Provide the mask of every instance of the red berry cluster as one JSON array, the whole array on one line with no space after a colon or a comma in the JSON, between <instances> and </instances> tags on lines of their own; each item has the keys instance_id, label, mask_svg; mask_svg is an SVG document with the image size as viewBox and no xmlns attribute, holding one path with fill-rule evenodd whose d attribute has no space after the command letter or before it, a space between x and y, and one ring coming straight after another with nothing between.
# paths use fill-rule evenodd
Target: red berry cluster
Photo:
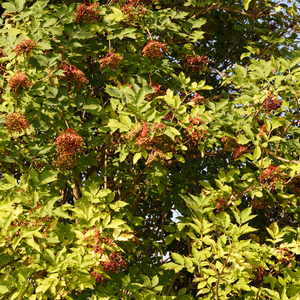
<instances>
[{"instance_id":1,"label":"red berry cluster","mask_svg":"<svg viewBox=\"0 0 300 300\"><path fill-rule=\"evenodd\" d=\"M126 266L126 262L123 260L122 255L121 253L114 251L109 256L109 260L105 261L101 261L100 264L101 265L103 266L103 270L106 274L107 273L110 271L114 273L120 272L120 267L125 268Z\"/></svg>"},{"instance_id":2,"label":"red berry cluster","mask_svg":"<svg viewBox=\"0 0 300 300\"><path fill-rule=\"evenodd\" d=\"M185 57L187 61L185 63L183 66L187 68L191 68L193 73L201 72L203 71L210 61L207 56L191 55L186 55Z\"/></svg>"},{"instance_id":3,"label":"red berry cluster","mask_svg":"<svg viewBox=\"0 0 300 300\"><path fill-rule=\"evenodd\" d=\"M262 186L265 186L271 189L272 190L276 188L276 184L277 184L284 181L284 176L282 172L280 171L279 167L275 167L271 165L269 165L267 169L261 173L261 176L257 179L259 179Z\"/></svg>"},{"instance_id":4,"label":"red berry cluster","mask_svg":"<svg viewBox=\"0 0 300 300\"><path fill-rule=\"evenodd\" d=\"M61 67L64 71L65 77L68 83L69 88L73 86L75 86L77 90L81 89L82 88L89 82L88 79L83 76L83 72L74 66L70 64L63 62ZM61 77L62 79L64 78L62 77Z\"/></svg>"},{"instance_id":5,"label":"red berry cluster","mask_svg":"<svg viewBox=\"0 0 300 300\"><path fill-rule=\"evenodd\" d=\"M236 143L235 139L231 137L226 136L221 139L221 140L224 144L224 148L234 148L236 144Z\"/></svg>"},{"instance_id":6,"label":"red berry cluster","mask_svg":"<svg viewBox=\"0 0 300 300\"><path fill-rule=\"evenodd\" d=\"M34 48L36 45L38 43L31 39L24 39L18 44L17 44L13 50L15 51L17 56L24 54L28 57L26 58L28 58L33 47Z\"/></svg>"},{"instance_id":7,"label":"red berry cluster","mask_svg":"<svg viewBox=\"0 0 300 300\"><path fill-rule=\"evenodd\" d=\"M127 17L129 21L138 21L140 17L146 14L147 13L147 9L140 3L140 0L129 0L128 4L124 5L122 9L124 13Z\"/></svg>"},{"instance_id":8,"label":"red berry cluster","mask_svg":"<svg viewBox=\"0 0 300 300\"><path fill-rule=\"evenodd\" d=\"M93 268L91 274L97 282L101 282L104 278L102 274L111 271L115 273L119 272L121 268L126 268L126 263L123 259L121 254L118 252L112 251L109 256L105 255L104 252L108 247L106 246L113 247L117 247L113 240L107 237L102 236L100 230L95 226L92 228L88 228L82 233L85 235L89 232L89 235L85 236L84 239L87 243L87 248L93 248L95 253L101 254L101 260L98 267Z\"/></svg>"},{"instance_id":9,"label":"red berry cluster","mask_svg":"<svg viewBox=\"0 0 300 300\"><path fill-rule=\"evenodd\" d=\"M165 44L152 40L147 43L142 52L144 57L147 57L153 60L156 58L163 58L168 50Z\"/></svg>"},{"instance_id":10,"label":"red berry cluster","mask_svg":"<svg viewBox=\"0 0 300 300\"><path fill-rule=\"evenodd\" d=\"M109 273L110 271L114 273L120 272L121 268L125 268L126 267L126 263L123 259L121 254L118 252L112 252L109 256L108 260L103 261L99 262L101 267L94 267L92 271L91 272L91 276L95 278L96 281L100 283L104 278L102 274L105 273Z\"/></svg>"},{"instance_id":11,"label":"red berry cluster","mask_svg":"<svg viewBox=\"0 0 300 300\"><path fill-rule=\"evenodd\" d=\"M127 138L130 142L135 141L140 134L143 129L143 125L140 123L136 123L132 129L128 132L127 137Z\"/></svg>"},{"instance_id":12,"label":"red berry cluster","mask_svg":"<svg viewBox=\"0 0 300 300\"><path fill-rule=\"evenodd\" d=\"M22 133L26 134L26 130L30 128L29 124L25 116L20 114L19 112L12 112L14 113L10 113L4 117L5 121L3 125L7 127L7 132L12 135L15 133L22 134Z\"/></svg>"},{"instance_id":13,"label":"red berry cluster","mask_svg":"<svg viewBox=\"0 0 300 300\"><path fill-rule=\"evenodd\" d=\"M280 247L279 250L280 256L281 256L279 260L281 264L282 264L285 266L291 265L290 264L294 259L294 255L291 253L290 253L289 249L285 247L283 248Z\"/></svg>"},{"instance_id":14,"label":"red berry cluster","mask_svg":"<svg viewBox=\"0 0 300 300\"><path fill-rule=\"evenodd\" d=\"M224 211L224 210L228 205L228 204L224 198L222 198L217 202L216 207L216 213L218 213Z\"/></svg>"},{"instance_id":15,"label":"red berry cluster","mask_svg":"<svg viewBox=\"0 0 300 300\"><path fill-rule=\"evenodd\" d=\"M204 123L199 116L194 118L189 118L190 124L186 129L184 132L187 134L186 137L194 141L203 141L205 138L205 134L208 132L203 129L200 129L199 126Z\"/></svg>"},{"instance_id":16,"label":"red berry cluster","mask_svg":"<svg viewBox=\"0 0 300 300\"><path fill-rule=\"evenodd\" d=\"M100 11L98 10L99 6L99 3L87 4L89 3L83 3L76 9L75 22L76 23L80 24L85 23L98 22L100 19Z\"/></svg>"},{"instance_id":17,"label":"red berry cluster","mask_svg":"<svg viewBox=\"0 0 300 300\"><path fill-rule=\"evenodd\" d=\"M101 272L101 269L97 267L96 268L95 266L91 272L91 276L95 278L95 280L99 283L104 279L103 275L100 273L98 272Z\"/></svg>"},{"instance_id":18,"label":"red berry cluster","mask_svg":"<svg viewBox=\"0 0 300 300\"><path fill-rule=\"evenodd\" d=\"M238 145L238 147L235 151L233 155L233 159L235 160L245 153L247 152L248 148L248 147L242 145Z\"/></svg>"},{"instance_id":19,"label":"red berry cluster","mask_svg":"<svg viewBox=\"0 0 300 300\"><path fill-rule=\"evenodd\" d=\"M95 224L94 228L87 228L83 233L85 236L86 234L86 233L91 231L94 233L91 235L87 235L89 236L84 237L84 241L88 242L87 247L88 248L93 248L95 252L95 253L99 253L101 254L104 252L105 248L103 247L105 243L108 246L115 246L117 245L113 243L113 240L107 237L102 236L100 231Z\"/></svg>"},{"instance_id":20,"label":"red berry cluster","mask_svg":"<svg viewBox=\"0 0 300 300\"><path fill-rule=\"evenodd\" d=\"M152 131L153 132L155 132L157 134L163 134L163 131L166 127L166 125L162 123L158 123L154 125Z\"/></svg>"},{"instance_id":21,"label":"red berry cluster","mask_svg":"<svg viewBox=\"0 0 300 300\"><path fill-rule=\"evenodd\" d=\"M66 172L74 168L76 165L74 158L66 154L60 154L55 162L55 166L59 169L64 172Z\"/></svg>"},{"instance_id":22,"label":"red berry cluster","mask_svg":"<svg viewBox=\"0 0 300 300\"><path fill-rule=\"evenodd\" d=\"M8 81L8 86L11 87L12 90L16 92L18 91L20 87L28 89L33 83L29 80L27 76L25 75L19 70L19 71L12 76Z\"/></svg>"},{"instance_id":23,"label":"red berry cluster","mask_svg":"<svg viewBox=\"0 0 300 300\"><path fill-rule=\"evenodd\" d=\"M148 158L146 162L146 165L152 165L158 163L163 163L167 157L166 156L161 150L155 149L156 150L152 150L152 151Z\"/></svg>"},{"instance_id":24,"label":"red berry cluster","mask_svg":"<svg viewBox=\"0 0 300 300\"><path fill-rule=\"evenodd\" d=\"M263 277L268 275L268 271L265 268L258 266L256 269L252 268L252 274L250 278L253 280L257 281L259 283L263 281Z\"/></svg>"},{"instance_id":25,"label":"red berry cluster","mask_svg":"<svg viewBox=\"0 0 300 300\"><path fill-rule=\"evenodd\" d=\"M281 101L277 99L274 95L270 93L266 99L264 103L264 105L265 109L269 112L273 110L275 110L281 106Z\"/></svg>"},{"instance_id":26,"label":"red berry cluster","mask_svg":"<svg viewBox=\"0 0 300 300\"><path fill-rule=\"evenodd\" d=\"M200 101L203 105L205 105L205 101L203 96L202 96L198 93L197 93L191 98L190 102L193 102L195 104L199 104Z\"/></svg>"},{"instance_id":27,"label":"red berry cluster","mask_svg":"<svg viewBox=\"0 0 300 300\"><path fill-rule=\"evenodd\" d=\"M149 131L149 127L147 123L145 123L142 127L142 129L139 135L135 144L138 146L140 146L142 148L146 148L150 146L149 144L150 142Z\"/></svg>"},{"instance_id":28,"label":"red berry cluster","mask_svg":"<svg viewBox=\"0 0 300 300\"><path fill-rule=\"evenodd\" d=\"M259 131L258 135L261 139L263 135L262 132L266 134L267 136L268 134L268 132L265 126L265 124L263 124L259 129L260 133Z\"/></svg>"},{"instance_id":29,"label":"red berry cluster","mask_svg":"<svg viewBox=\"0 0 300 300\"><path fill-rule=\"evenodd\" d=\"M116 70L119 66L121 62L123 59L124 55L120 55L115 53L108 53L104 58L100 59L100 67L103 68L107 67L108 68L112 70Z\"/></svg>"},{"instance_id":30,"label":"red berry cluster","mask_svg":"<svg viewBox=\"0 0 300 300\"><path fill-rule=\"evenodd\" d=\"M57 138L54 143L55 146L56 144L56 150L59 155L56 162L56 166L61 169L64 170L69 170L75 166L75 162L72 156L75 155L76 151L82 152L82 146L83 138L78 135L75 131L69 128L65 130L64 130Z\"/></svg>"}]
</instances>

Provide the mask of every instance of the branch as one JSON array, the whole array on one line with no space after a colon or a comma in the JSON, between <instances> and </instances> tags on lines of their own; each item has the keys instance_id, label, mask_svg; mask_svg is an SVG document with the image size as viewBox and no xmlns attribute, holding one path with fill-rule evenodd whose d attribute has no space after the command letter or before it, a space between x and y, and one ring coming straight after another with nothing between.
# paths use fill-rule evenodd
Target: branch
<instances>
[{"instance_id":1,"label":"branch","mask_svg":"<svg viewBox=\"0 0 300 300\"><path fill-rule=\"evenodd\" d=\"M179 273L176 273L172 281L167 293L167 296L169 296L171 292L172 287L174 284L177 277Z\"/></svg>"},{"instance_id":2,"label":"branch","mask_svg":"<svg viewBox=\"0 0 300 300\"><path fill-rule=\"evenodd\" d=\"M283 158L275 154L276 153L269 150L266 150L266 152L278 160L284 162L289 163L300 164L300 161L295 160L291 160Z\"/></svg>"},{"instance_id":3,"label":"branch","mask_svg":"<svg viewBox=\"0 0 300 300\"><path fill-rule=\"evenodd\" d=\"M7 266L12 264L16 262L21 260L23 258L20 258L22 257L18 258L12 261L7 263L0 267L0 271L1 270Z\"/></svg>"},{"instance_id":4,"label":"branch","mask_svg":"<svg viewBox=\"0 0 300 300\"><path fill-rule=\"evenodd\" d=\"M204 99L204 101L214 101L225 98L224 95L218 95ZM233 95L229 95L229 98L234 99L237 97Z\"/></svg>"},{"instance_id":5,"label":"branch","mask_svg":"<svg viewBox=\"0 0 300 300\"><path fill-rule=\"evenodd\" d=\"M18 288L14 288L12 291L2 297L0 300L4 300L9 299L9 296L14 293L17 289Z\"/></svg>"}]
</instances>

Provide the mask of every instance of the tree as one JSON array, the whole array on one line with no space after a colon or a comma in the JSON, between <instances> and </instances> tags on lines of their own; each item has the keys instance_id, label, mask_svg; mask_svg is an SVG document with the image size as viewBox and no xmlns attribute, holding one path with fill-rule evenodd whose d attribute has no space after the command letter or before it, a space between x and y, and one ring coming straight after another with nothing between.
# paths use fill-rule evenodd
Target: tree
<instances>
[{"instance_id":1,"label":"tree","mask_svg":"<svg viewBox=\"0 0 300 300\"><path fill-rule=\"evenodd\" d=\"M12 0L2 3L3 10L0 40L0 76L1 98L0 153L1 169L0 192L0 299L103 299L299 299L299 253L299 193L300 185L299 134L300 52L298 48L299 13L296 0L284 3L268 0L221 1L111 0L92 3L69 1L42 0L36 1Z\"/></svg>"}]
</instances>

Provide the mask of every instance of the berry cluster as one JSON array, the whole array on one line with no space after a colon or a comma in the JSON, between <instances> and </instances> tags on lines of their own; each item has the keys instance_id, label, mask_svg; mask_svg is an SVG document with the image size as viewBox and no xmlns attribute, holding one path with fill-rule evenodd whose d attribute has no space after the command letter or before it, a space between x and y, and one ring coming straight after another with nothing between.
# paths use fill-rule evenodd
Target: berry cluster
<instances>
[{"instance_id":1,"label":"berry cluster","mask_svg":"<svg viewBox=\"0 0 300 300\"><path fill-rule=\"evenodd\" d=\"M109 260L99 262L101 263L99 264L103 266L103 270L106 274L107 273L110 271L114 273L120 272L120 267L125 268L126 266L126 262L123 260L122 255L121 253L114 251L109 256Z\"/></svg>"},{"instance_id":2,"label":"berry cluster","mask_svg":"<svg viewBox=\"0 0 300 300\"><path fill-rule=\"evenodd\" d=\"M20 87L28 89L33 83L28 79L28 77L19 70L19 71L12 76L8 81L8 86L11 87L12 90L16 92L18 91Z\"/></svg>"},{"instance_id":3,"label":"berry cluster","mask_svg":"<svg viewBox=\"0 0 300 300\"><path fill-rule=\"evenodd\" d=\"M68 172L66 171L73 169L76 165L74 158L66 154L60 154L55 162L55 165L56 167L64 172Z\"/></svg>"},{"instance_id":4,"label":"berry cluster","mask_svg":"<svg viewBox=\"0 0 300 300\"><path fill-rule=\"evenodd\" d=\"M257 281L259 283L263 282L262 281L264 276L267 276L268 272L265 268L258 266L256 270L253 267L252 270L252 276L250 278L253 280Z\"/></svg>"},{"instance_id":5,"label":"berry cluster","mask_svg":"<svg viewBox=\"0 0 300 300\"><path fill-rule=\"evenodd\" d=\"M24 39L18 44L17 44L13 50L15 51L17 56L24 54L25 54L27 58L28 58L32 49L36 46L36 44L38 43L31 39Z\"/></svg>"},{"instance_id":6,"label":"berry cluster","mask_svg":"<svg viewBox=\"0 0 300 300\"><path fill-rule=\"evenodd\" d=\"M140 5L140 0L129 0L128 4L124 5L122 9L125 15L127 16L128 20L132 22L140 20L139 19L139 18L147 13L147 9L141 4Z\"/></svg>"},{"instance_id":7,"label":"berry cluster","mask_svg":"<svg viewBox=\"0 0 300 300\"><path fill-rule=\"evenodd\" d=\"M95 224L94 228L88 228L82 233L85 235L86 235L88 231L89 235L88 235L84 237L84 241L88 242L87 247L88 248L93 248L95 252L95 253L99 253L101 254L103 253L105 249L103 248L104 244L108 245L109 246L116 246L116 244L114 244L112 239L102 236L100 231Z\"/></svg>"},{"instance_id":8,"label":"berry cluster","mask_svg":"<svg viewBox=\"0 0 300 300\"><path fill-rule=\"evenodd\" d=\"M10 113L4 117L5 121L3 125L7 127L7 132L11 135L13 135L15 133L22 134L22 133L26 134L26 130L30 128L29 124L25 116L20 114L19 112L12 112L14 113Z\"/></svg>"},{"instance_id":9,"label":"berry cluster","mask_svg":"<svg viewBox=\"0 0 300 300\"><path fill-rule=\"evenodd\" d=\"M263 124L259 129L260 132L258 133L258 137L262 138L263 136L262 132L266 134L267 136L268 134L268 132L265 126L265 124Z\"/></svg>"},{"instance_id":10,"label":"berry cluster","mask_svg":"<svg viewBox=\"0 0 300 300\"><path fill-rule=\"evenodd\" d=\"M152 150L152 151L148 158L146 162L146 165L152 165L158 163L163 163L167 157L166 156L161 150L155 149L157 150Z\"/></svg>"},{"instance_id":11,"label":"berry cluster","mask_svg":"<svg viewBox=\"0 0 300 300\"><path fill-rule=\"evenodd\" d=\"M165 54L168 50L165 44L152 40L147 43L142 52L144 57L147 57L153 60L156 58L163 58Z\"/></svg>"},{"instance_id":12,"label":"berry cluster","mask_svg":"<svg viewBox=\"0 0 300 300\"><path fill-rule=\"evenodd\" d=\"M130 142L135 141L140 134L143 129L143 125L140 123L136 123L132 129L128 132L127 137L127 138Z\"/></svg>"},{"instance_id":13,"label":"berry cluster","mask_svg":"<svg viewBox=\"0 0 300 300\"><path fill-rule=\"evenodd\" d=\"M280 256L281 256L279 260L281 264L282 264L285 266L291 265L289 264L294 260L294 256L293 254L289 252L288 248L281 248L280 246L279 250Z\"/></svg>"},{"instance_id":14,"label":"berry cluster","mask_svg":"<svg viewBox=\"0 0 300 300\"><path fill-rule=\"evenodd\" d=\"M76 23L80 24L85 23L98 22L100 19L100 11L98 10L99 6L99 3L95 3L91 4L83 3L76 9L75 22Z\"/></svg>"},{"instance_id":15,"label":"berry cluster","mask_svg":"<svg viewBox=\"0 0 300 300\"><path fill-rule=\"evenodd\" d=\"M83 139L73 130L69 128L65 130L57 137L57 138L54 143L55 146L56 144L56 150L59 155L56 162L56 166L61 169L64 170L69 170L75 166L75 162L72 156L75 155L76 151L82 152L82 145Z\"/></svg>"},{"instance_id":16,"label":"berry cluster","mask_svg":"<svg viewBox=\"0 0 300 300\"><path fill-rule=\"evenodd\" d=\"M101 272L101 269L98 267L94 267L92 271L91 272L91 276L95 278L95 280L99 283L104 279L103 275L99 272Z\"/></svg>"},{"instance_id":17,"label":"berry cluster","mask_svg":"<svg viewBox=\"0 0 300 300\"><path fill-rule=\"evenodd\" d=\"M224 211L224 210L228 205L228 204L224 198L222 198L217 202L216 207L216 213L218 213Z\"/></svg>"},{"instance_id":18,"label":"berry cluster","mask_svg":"<svg viewBox=\"0 0 300 300\"><path fill-rule=\"evenodd\" d=\"M205 123L201 120L201 118L200 117L197 117L193 118L189 118L190 124L186 129L184 132L187 134L187 139L191 139L191 140L196 142L199 141L203 141L205 138L205 134L208 132L203 129L199 128L200 125Z\"/></svg>"},{"instance_id":19,"label":"berry cluster","mask_svg":"<svg viewBox=\"0 0 300 300\"><path fill-rule=\"evenodd\" d=\"M198 105L200 101L203 105L205 105L205 101L203 96L198 93L197 93L191 98L190 102L194 103L196 105L197 103Z\"/></svg>"},{"instance_id":20,"label":"berry cluster","mask_svg":"<svg viewBox=\"0 0 300 300\"><path fill-rule=\"evenodd\" d=\"M262 186L266 186L272 190L273 190L276 188L276 184L283 182L284 178L284 176L282 172L280 171L279 167L275 167L271 165L269 165L267 169L261 173L261 176L257 179L259 179Z\"/></svg>"},{"instance_id":21,"label":"berry cluster","mask_svg":"<svg viewBox=\"0 0 300 300\"><path fill-rule=\"evenodd\" d=\"M185 63L183 66L187 68L191 68L193 73L201 72L203 71L210 61L207 56L191 55L186 55L185 57L187 61Z\"/></svg>"},{"instance_id":22,"label":"berry cluster","mask_svg":"<svg viewBox=\"0 0 300 300\"><path fill-rule=\"evenodd\" d=\"M98 267L93 268L91 274L97 282L101 282L104 278L102 274L110 272L110 271L115 273L119 272L121 268L126 268L126 263L123 259L121 254L113 250L108 257L104 252L109 248L106 246L113 247L117 247L113 240L107 237L102 236L100 230L95 226L92 228L87 228L83 233L85 236L88 232L89 234L83 238L87 243L87 248L93 248L95 253L101 254L101 260Z\"/></svg>"},{"instance_id":23,"label":"berry cluster","mask_svg":"<svg viewBox=\"0 0 300 300\"><path fill-rule=\"evenodd\" d=\"M157 134L163 134L163 131L166 127L166 125L162 123L158 123L154 125L152 131L153 132L155 132Z\"/></svg>"},{"instance_id":24,"label":"berry cluster","mask_svg":"<svg viewBox=\"0 0 300 300\"><path fill-rule=\"evenodd\" d=\"M113 252L109 255L108 259L100 262L100 267L94 267L92 271L91 272L91 276L95 278L95 279L99 284L103 279L104 281L103 273L109 273L110 271L114 273L120 272L120 269L126 267L126 263L123 259L121 254L118 252Z\"/></svg>"},{"instance_id":25,"label":"berry cluster","mask_svg":"<svg viewBox=\"0 0 300 300\"><path fill-rule=\"evenodd\" d=\"M266 99L264 103L264 105L265 109L269 112L273 110L275 110L280 107L281 103L281 101L277 99L276 98L273 94L270 93Z\"/></svg>"},{"instance_id":26,"label":"berry cluster","mask_svg":"<svg viewBox=\"0 0 300 300\"><path fill-rule=\"evenodd\" d=\"M140 146L142 148L146 148L150 146L149 144L150 142L149 131L149 127L147 123L145 123L142 127L142 129L139 135L135 144L138 146Z\"/></svg>"},{"instance_id":27,"label":"berry cluster","mask_svg":"<svg viewBox=\"0 0 300 300\"><path fill-rule=\"evenodd\" d=\"M224 137L220 140L224 143L224 147L225 149L228 148L226 149L234 148L236 144L236 143L235 139L231 137L226 136Z\"/></svg>"},{"instance_id":28,"label":"berry cluster","mask_svg":"<svg viewBox=\"0 0 300 300\"><path fill-rule=\"evenodd\" d=\"M68 87L70 88L72 86L76 86L77 91L78 90L84 87L84 85L88 83L89 82L88 79L83 76L83 72L74 66L70 64L63 62L61 67L64 71L65 77L68 83Z\"/></svg>"},{"instance_id":29,"label":"berry cluster","mask_svg":"<svg viewBox=\"0 0 300 300\"><path fill-rule=\"evenodd\" d=\"M108 68L112 70L116 70L119 66L121 62L123 59L124 55L120 55L115 53L108 53L104 58L100 59L100 67L103 68L107 67Z\"/></svg>"},{"instance_id":30,"label":"berry cluster","mask_svg":"<svg viewBox=\"0 0 300 300\"><path fill-rule=\"evenodd\" d=\"M238 145L238 147L235 151L233 155L233 159L235 160L237 159L242 155L248 150L248 147L242 145Z\"/></svg>"}]
</instances>

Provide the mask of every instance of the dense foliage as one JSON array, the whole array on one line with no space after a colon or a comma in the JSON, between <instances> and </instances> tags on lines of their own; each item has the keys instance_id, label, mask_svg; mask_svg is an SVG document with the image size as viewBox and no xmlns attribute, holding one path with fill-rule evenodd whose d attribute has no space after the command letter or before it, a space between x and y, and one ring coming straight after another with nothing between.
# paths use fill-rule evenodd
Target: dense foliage
<instances>
[{"instance_id":1,"label":"dense foliage","mask_svg":"<svg viewBox=\"0 0 300 300\"><path fill-rule=\"evenodd\" d=\"M11 0L2 3L3 9L0 36L0 299L102 300L109 299L167 300L176 299L300 299L300 232L299 228L300 170L299 150L300 118L300 68L298 0L292 0L288 4L270 0L219 1L207 0L109 0L92 3L69 1L42 0L36 1Z\"/></svg>"}]
</instances>

